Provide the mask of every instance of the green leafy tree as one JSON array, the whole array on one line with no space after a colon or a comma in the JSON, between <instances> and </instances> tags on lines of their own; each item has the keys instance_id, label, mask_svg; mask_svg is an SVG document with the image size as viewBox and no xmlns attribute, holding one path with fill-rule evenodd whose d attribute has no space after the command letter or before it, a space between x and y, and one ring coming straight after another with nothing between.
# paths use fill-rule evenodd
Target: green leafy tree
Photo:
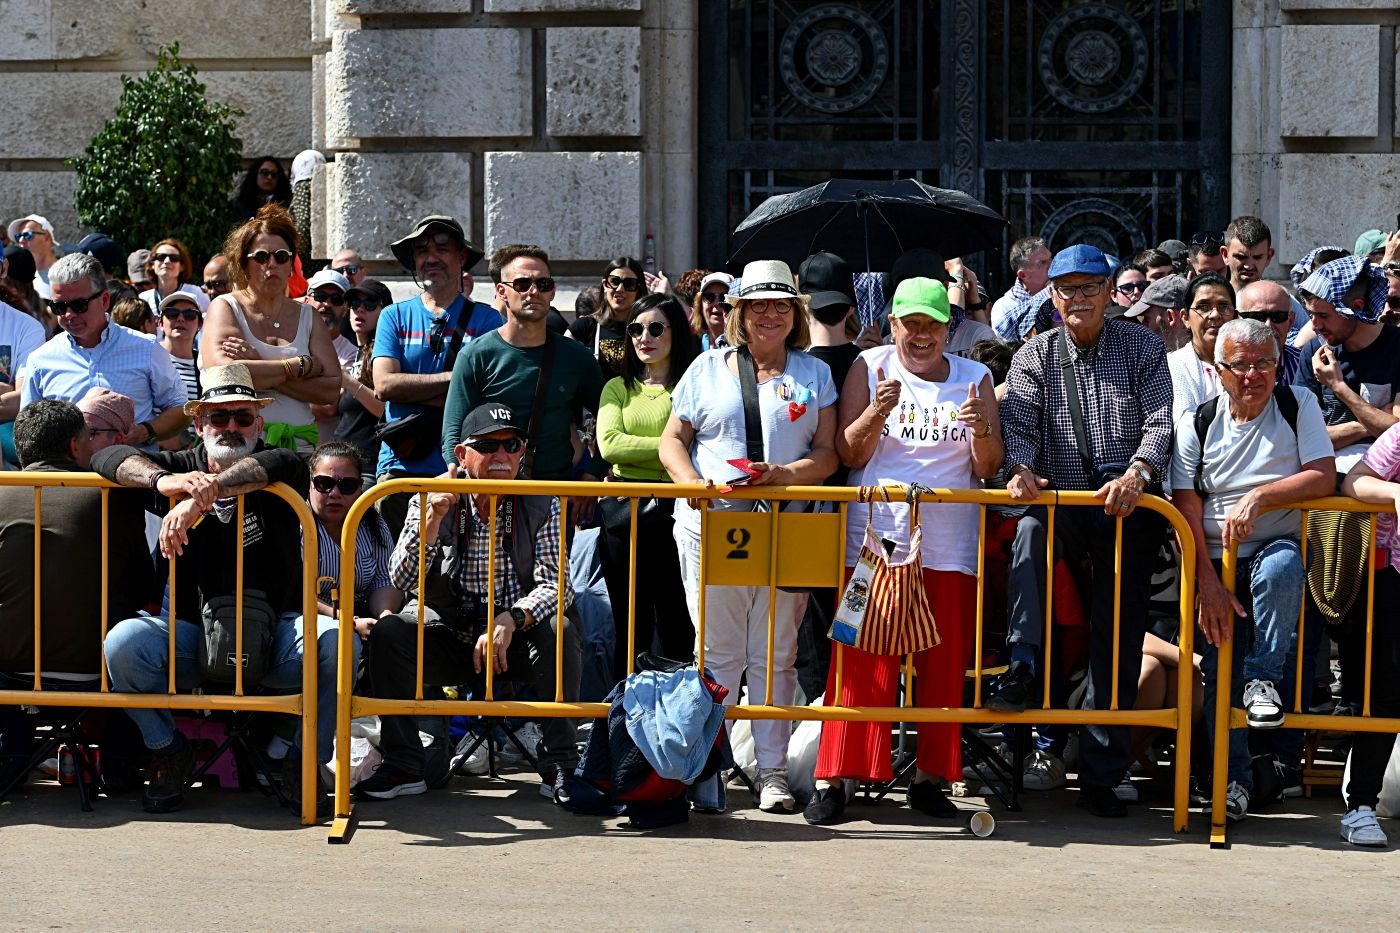
<instances>
[{"instance_id":1,"label":"green leafy tree","mask_svg":"<svg viewBox=\"0 0 1400 933\"><path fill-rule=\"evenodd\" d=\"M218 250L234 218L229 193L241 166L242 143L235 133L234 119L244 112L208 100L194 66L180 63L178 43L160 49L156 65L142 77L122 76L123 91L114 115L88 145L83 155L69 162L79 175L74 202L82 225L110 235L128 249L147 248L163 237L176 237L188 246L196 261Z\"/></svg>"}]
</instances>

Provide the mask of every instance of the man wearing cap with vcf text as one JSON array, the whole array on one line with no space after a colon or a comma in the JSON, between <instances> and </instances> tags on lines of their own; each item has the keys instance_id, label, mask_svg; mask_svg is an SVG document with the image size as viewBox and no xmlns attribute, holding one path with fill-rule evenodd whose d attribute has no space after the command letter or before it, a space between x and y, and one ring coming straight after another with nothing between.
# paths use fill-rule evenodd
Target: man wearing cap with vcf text
<instances>
[{"instance_id":1,"label":"man wearing cap with vcf text","mask_svg":"<svg viewBox=\"0 0 1400 933\"><path fill-rule=\"evenodd\" d=\"M419 602L423 604L423 680L430 685L462 684L493 670L498 697L505 681L532 685L537 700L555 699L557 598L568 608L574 593L567 573L561 574L559 501L552 497L500 495L495 505L494 590L489 589L492 526L491 501L488 494L437 492L427 495L427 515L420 513L419 496L413 496L400 537L390 557L390 576L411 601L400 614L381 617L370 630L366 681L374 697L409 699L416 694ZM455 458L445 477L508 482L518 477L527 439L522 417L500 402L478 405L462 420ZM384 799L425 793L424 752L414 717L382 717L382 765L353 789L360 798ZM560 718L544 719L537 757L544 791L553 799L557 786L578 762L573 721ZM563 617L563 700L576 700L581 670L581 649L574 623ZM420 538L430 567L425 594L418 594ZM491 627L490 653L485 629Z\"/></svg>"},{"instance_id":2,"label":"man wearing cap with vcf text","mask_svg":"<svg viewBox=\"0 0 1400 933\"><path fill-rule=\"evenodd\" d=\"M373 384L377 396L385 402L386 430L376 469L381 479L411 476L437 476L447 467L441 453L442 417L453 362L464 345L501 325L501 315L492 307L474 302L464 291L464 272L481 259L483 252L468 242L458 221L443 215L429 215L421 219L408 234L391 244L391 251L405 269L413 273L422 290L418 296L385 307L377 324L372 363ZM402 527L408 496L392 496L379 500L380 512L395 534Z\"/></svg>"},{"instance_id":3,"label":"man wearing cap with vcf text","mask_svg":"<svg viewBox=\"0 0 1400 933\"><path fill-rule=\"evenodd\" d=\"M1045 624L1046 508L1035 504L1044 489L1092 491L1103 507L1058 508L1054 536L1068 561L1092 560L1090 671L1085 709L1109 709L1113 679L1115 582L1121 594L1117 704L1120 709L1132 709L1136 693L1146 621L1151 564L1165 529L1157 514L1136 508L1143 493L1160 493L1172 446L1172 387L1164 345L1157 335L1129 321L1103 319L1110 297L1108 260L1098 248L1081 244L1065 248L1054 257L1049 272L1052 299L1064 326L1036 335L1013 358L1000 410L1006 449L1007 488L1012 500L1031 504L1015 535L1008 588L1011 668L993 687L986 705L1003 710L1025 709L1037 665L1049 677L1049 659L1037 658ZM1098 816L1125 816L1124 804L1114 793L1129 767L1129 727L1080 727L1078 804ZM1115 544L1118 520L1123 520L1121 579L1115 580Z\"/></svg>"}]
</instances>

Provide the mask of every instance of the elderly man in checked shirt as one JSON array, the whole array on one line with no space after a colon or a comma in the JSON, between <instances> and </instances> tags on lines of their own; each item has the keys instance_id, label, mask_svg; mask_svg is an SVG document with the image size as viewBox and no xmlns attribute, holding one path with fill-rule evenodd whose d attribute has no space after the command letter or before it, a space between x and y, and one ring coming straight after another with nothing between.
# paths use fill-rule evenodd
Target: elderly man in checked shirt
<instances>
[{"instance_id":1,"label":"elderly man in checked shirt","mask_svg":"<svg viewBox=\"0 0 1400 933\"><path fill-rule=\"evenodd\" d=\"M1033 338L1013 358L1001 407L1009 493L1016 502L1035 503L1044 489L1092 491L1104 506L1057 509L1055 539L1065 557L1074 562L1087 556L1092 563L1090 670L1085 709L1108 708L1112 681L1113 611L1115 521L1123 518L1120 654L1118 706L1130 710L1135 698L1142 653L1152 561L1165 529L1157 514L1135 508L1144 492L1158 492L1168 466L1172 442L1172 384L1161 337L1129 321L1104 319L1109 299L1109 269L1104 253L1090 245L1074 245L1056 254L1050 269L1052 299L1065 324ZM1008 636L1012 651L1011 669L993 687L986 705L1003 710L1023 710L1029 697L1045 622L1046 508L1032 504L1018 528L1010 569ZM1129 728L1090 726L1080 728L1079 805L1098 816L1122 816L1126 808L1114 793L1129 765ZM1079 451L1061 363L1068 358L1072 366L1090 462Z\"/></svg>"},{"instance_id":2,"label":"elderly man in checked shirt","mask_svg":"<svg viewBox=\"0 0 1400 933\"><path fill-rule=\"evenodd\" d=\"M418 600L424 601L424 682L433 685L484 684L485 665L494 666L498 695L506 680L531 682L538 700L552 701L555 697L557 599L561 598L560 513L558 499L504 495L497 497L494 567L489 567L490 499L484 494L430 493L427 515L421 516L418 495L412 497L404 527L389 560L393 584L411 596L404 612L379 619L368 632L367 690L375 697L408 699L415 696ZM525 448L525 432L514 412L501 404L487 403L472 410L462 422L457 458L445 477L511 481L517 477ZM425 792L424 754L414 717L382 717L381 766L353 789L360 798L386 799ZM551 717L542 724L542 739L536 753L542 780L541 793L553 798L561 779L578 763L573 720ZM571 620L564 618L564 701L576 700L581 668L581 645ZM426 597L418 595L420 525L426 545ZM565 608L573 601L573 591L566 571L561 581ZM484 627L489 621L493 628L490 659ZM494 606L488 606L488 580L494 576Z\"/></svg>"}]
</instances>

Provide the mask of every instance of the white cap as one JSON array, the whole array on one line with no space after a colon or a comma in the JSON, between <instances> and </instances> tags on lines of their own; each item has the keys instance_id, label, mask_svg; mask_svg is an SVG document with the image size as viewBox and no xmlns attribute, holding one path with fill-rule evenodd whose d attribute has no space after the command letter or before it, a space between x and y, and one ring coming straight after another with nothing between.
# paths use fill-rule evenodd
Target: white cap
<instances>
[{"instance_id":1,"label":"white cap","mask_svg":"<svg viewBox=\"0 0 1400 933\"><path fill-rule=\"evenodd\" d=\"M349 291L351 286L348 280L344 275L329 268L326 268L315 274L308 283L307 288L308 295L317 287L328 284L339 288L343 294Z\"/></svg>"},{"instance_id":2,"label":"white cap","mask_svg":"<svg viewBox=\"0 0 1400 933\"><path fill-rule=\"evenodd\" d=\"M53 239L55 248L59 246L53 226L45 217L35 214L31 214L9 222L7 230L10 240L15 241L23 224L31 221L36 223Z\"/></svg>"},{"instance_id":3,"label":"white cap","mask_svg":"<svg viewBox=\"0 0 1400 933\"><path fill-rule=\"evenodd\" d=\"M710 284L719 283L723 283L728 288L733 282L733 277L727 273L721 271L710 273L703 278L698 289L703 292Z\"/></svg>"}]
</instances>

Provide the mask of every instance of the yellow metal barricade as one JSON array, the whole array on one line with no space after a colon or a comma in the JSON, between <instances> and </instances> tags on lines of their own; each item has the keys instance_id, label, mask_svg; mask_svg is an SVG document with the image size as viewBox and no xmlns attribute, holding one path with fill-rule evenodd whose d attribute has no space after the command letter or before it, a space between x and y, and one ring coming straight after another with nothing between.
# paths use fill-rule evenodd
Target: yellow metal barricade
<instances>
[{"instance_id":1,"label":"yellow metal barricade","mask_svg":"<svg viewBox=\"0 0 1400 933\"><path fill-rule=\"evenodd\" d=\"M233 695L178 694L175 685L175 613L178 559L169 561L168 684L166 694L117 693L109 689L105 651L110 583L108 577L109 498L112 490L123 488L93 473L0 471L0 486L29 487L34 489L34 653L33 690L0 690L0 704L76 708L260 711L288 714L301 718L303 748L316 748L316 617L317 536L313 516L306 502L285 484L270 485L263 490L280 498L292 508L302 526L303 553L302 561L303 665L301 694L245 695L239 666ZM103 645L99 659L99 691L46 690L41 683L43 578L42 571L43 489L56 487L101 489L102 519L101 615L99 621ZM302 754L302 824L314 825L317 778L315 755ZM243 496L238 497L236 582L238 591L242 589ZM238 602L236 652L242 654L242 605ZM140 490L128 490L123 494L142 495Z\"/></svg>"},{"instance_id":2,"label":"yellow metal barricade","mask_svg":"<svg viewBox=\"0 0 1400 933\"><path fill-rule=\"evenodd\" d=\"M381 483L366 491L351 507L343 524L340 593L353 592L356 536L360 522L376 500L399 493L417 494L422 515L429 492L486 495L490 504L492 553L487 564L494 568L496 504L500 495L557 497L566 516L568 497L620 496L632 498L631 563L636 566L637 499L645 497L837 502L835 514L702 511L697 630L703 666L706 585L738 584L770 587L767 694L762 704L731 706L726 710L729 719L973 723L1017 722L1074 725L1150 726L1174 731L1176 743L1173 828L1179 832L1187 829L1192 678L1180 677L1176 706L1158 710L1124 710L1117 708L1119 599L1114 600L1113 696L1107 710L1050 709L1048 684L1045 708L1013 714L982 709L982 606L985 584L979 555L975 705L971 708L797 706L772 704L774 591L779 586L842 586L847 509L860 490L847 487L747 487L720 492L695 485L406 478ZM419 601L416 699L392 700L352 696L353 607L341 599L335 811L329 842L348 843L357 823L350 799L349 741L351 720L357 716L419 714L506 717L606 717L606 703L563 702L561 673L557 671L554 701L493 700L491 664L486 666L484 698L469 700L423 700L423 601ZM1188 668L1192 655L1195 555L1194 541L1182 515L1164 499L1146 495L1138 506L1162 515L1178 536L1182 551L1180 599L1181 651ZM1051 651L1055 511L1060 507L1104 508L1091 492L1045 492L1036 504L1048 507L1045 656ZM1012 504L1005 491L937 489L921 492L923 503L970 503L980 506L979 543L985 545L985 507ZM561 522L560 598L556 600L556 663L562 666L563 573L567 573L568 556ZM628 596L628 658L635 657L635 590ZM424 592L426 542L420 538L418 593ZM1116 571L1121 572L1122 518L1116 520ZM836 659L838 695L841 679L839 652ZM904 489L892 486L890 496L903 497ZM494 605L494 579L487 600Z\"/></svg>"},{"instance_id":3,"label":"yellow metal barricade","mask_svg":"<svg viewBox=\"0 0 1400 933\"><path fill-rule=\"evenodd\" d=\"M1370 715L1370 695L1374 633L1374 607L1376 531L1372 520L1366 546L1368 575L1366 607L1366 645L1363 674L1363 708L1359 716L1337 716L1305 713L1303 709L1303 698L1311 678L1309 671L1313 659L1305 657L1306 609L1310 597L1305 583L1298 616L1294 700L1292 712L1286 712L1281 728L1353 733L1358 732L1400 733L1400 718L1377 718ZM1215 717L1215 733L1213 747L1212 799L1210 843L1215 849L1228 846L1225 797L1228 781L1228 730L1248 727L1246 711L1232 704L1233 655L1235 648L1232 638L1218 648L1216 709L1205 713ZM1297 509L1303 512L1300 541L1305 569L1307 565L1307 528L1309 511L1325 511L1381 514L1393 512L1394 506L1367 503L1347 497L1329 497L1288 504L1265 507L1260 512ZM1237 545L1233 545L1222 554L1221 578L1226 589L1233 594L1237 584Z\"/></svg>"}]
</instances>

